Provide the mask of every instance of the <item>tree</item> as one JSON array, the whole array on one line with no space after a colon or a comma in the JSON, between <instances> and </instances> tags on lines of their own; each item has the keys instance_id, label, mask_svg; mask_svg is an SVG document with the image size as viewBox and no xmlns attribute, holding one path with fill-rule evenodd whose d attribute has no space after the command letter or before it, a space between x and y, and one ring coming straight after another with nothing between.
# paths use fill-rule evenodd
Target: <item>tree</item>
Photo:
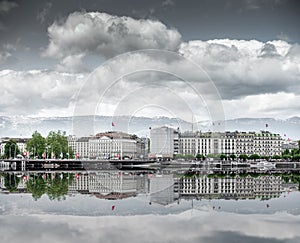
<instances>
[{"instance_id":1,"label":"tree","mask_svg":"<svg viewBox=\"0 0 300 243\"><path fill-rule=\"evenodd\" d=\"M18 191L17 190L17 188L20 181L20 178L16 177L14 174L10 174L8 173L4 175L4 185L6 189L10 192Z\"/></svg>"},{"instance_id":2,"label":"tree","mask_svg":"<svg viewBox=\"0 0 300 243\"><path fill-rule=\"evenodd\" d=\"M196 156L197 161L198 160L202 160L206 158L205 157L203 154L198 153Z\"/></svg>"},{"instance_id":3,"label":"tree","mask_svg":"<svg viewBox=\"0 0 300 243\"><path fill-rule=\"evenodd\" d=\"M293 156L293 160L296 161L300 161L300 154L294 154Z\"/></svg>"},{"instance_id":4,"label":"tree","mask_svg":"<svg viewBox=\"0 0 300 243\"><path fill-rule=\"evenodd\" d=\"M19 153L20 155L20 151L19 148L17 144L14 140L10 140L5 144L4 151L4 156L5 158L9 158L16 157Z\"/></svg>"},{"instance_id":5,"label":"tree","mask_svg":"<svg viewBox=\"0 0 300 243\"><path fill-rule=\"evenodd\" d=\"M236 155L235 154L231 154L230 157L233 161L234 160L236 159Z\"/></svg>"},{"instance_id":6,"label":"tree","mask_svg":"<svg viewBox=\"0 0 300 243\"><path fill-rule=\"evenodd\" d=\"M239 154L239 159L244 160L242 161L246 161L248 158L249 157L245 154L241 154L240 156Z\"/></svg>"},{"instance_id":7,"label":"tree","mask_svg":"<svg viewBox=\"0 0 300 243\"><path fill-rule=\"evenodd\" d=\"M249 159L254 160L260 159L260 156L257 154L253 154L251 155L250 155Z\"/></svg>"},{"instance_id":8,"label":"tree","mask_svg":"<svg viewBox=\"0 0 300 243\"><path fill-rule=\"evenodd\" d=\"M282 153L282 155L289 155L290 153L289 149L285 149Z\"/></svg>"},{"instance_id":9,"label":"tree","mask_svg":"<svg viewBox=\"0 0 300 243\"><path fill-rule=\"evenodd\" d=\"M32 134L32 138L28 140L28 141L26 144L26 149L30 152L31 156L32 157L39 156L37 157L42 158L43 153L47 152L46 151L46 140L41 134L36 131Z\"/></svg>"},{"instance_id":10,"label":"tree","mask_svg":"<svg viewBox=\"0 0 300 243\"><path fill-rule=\"evenodd\" d=\"M30 179L26 182L26 186L28 190L28 191L32 193L32 197L36 200L42 197L42 195L46 193L47 185L45 181L42 177L42 175L34 175L29 178Z\"/></svg>"},{"instance_id":11,"label":"tree","mask_svg":"<svg viewBox=\"0 0 300 243\"><path fill-rule=\"evenodd\" d=\"M287 160L291 159L291 155L287 154L285 154L281 157L286 160Z\"/></svg>"},{"instance_id":12,"label":"tree","mask_svg":"<svg viewBox=\"0 0 300 243\"><path fill-rule=\"evenodd\" d=\"M272 159L278 160L282 158L282 157L278 155L274 155L273 157L272 155Z\"/></svg>"},{"instance_id":13,"label":"tree","mask_svg":"<svg viewBox=\"0 0 300 243\"><path fill-rule=\"evenodd\" d=\"M221 154L220 157L221 160L223 160L227 159L227 155L223 154Z\"/></svg>"},{"instance_id":14,"label":"tree","mask_svg":"<svg viewBox=\"0 0 300 243\"><path fill-rule=\"evenodd\" d=\"M55 200L55 199L59 201L61 200L65 200L65 196L67 195L68 191L68 187L72 182L73 181L72 177L69 178L67 174L61 173L63 174L55 174L54 178L51 178L47 179L47 194L50 200Z\"/></svg>"},{"instance_id":15,"label":"tree","mask_svg":"<svg viewBox=\"0 0 300 243\"><path fill-rule=\"evenodd\" d=\"M48 153L47 157L54 157L52 156L53 154L55 158L74 158L74 153L70 147L68 147L68 142L66 134L66 132L63 132L59 130L56 132L53 131L49 132L49 133L46 139L46 141L48 149Z\"/></svg>"}]
</instances>

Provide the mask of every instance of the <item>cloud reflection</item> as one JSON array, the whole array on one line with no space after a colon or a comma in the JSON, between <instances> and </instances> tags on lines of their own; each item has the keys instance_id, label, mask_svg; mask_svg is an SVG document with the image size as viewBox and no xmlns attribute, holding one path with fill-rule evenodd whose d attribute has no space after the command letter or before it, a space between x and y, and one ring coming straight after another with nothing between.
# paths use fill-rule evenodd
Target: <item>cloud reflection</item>
<instances>
[{"instance_id":1,"label":"cloud reflection","mask_svg":"<svg viewBox=\"0 0 300 243\"><path fill-rule=\"evenodd\" d=\"M75 243L84 241L91 242L299 242L300 238L299 226L300 224L300 216L296 216L285 213L278 213L270 215L250 214L239 214L220 212L196 210L194 209L179 214L159 215L119 216L90 217L51 215L26 215L21 217L9 215L5 216L0 216L0 232L3 242L22 242L26 241L35 242L43 242L45 243L54 241Z\"/></svg>"}]
</instances>

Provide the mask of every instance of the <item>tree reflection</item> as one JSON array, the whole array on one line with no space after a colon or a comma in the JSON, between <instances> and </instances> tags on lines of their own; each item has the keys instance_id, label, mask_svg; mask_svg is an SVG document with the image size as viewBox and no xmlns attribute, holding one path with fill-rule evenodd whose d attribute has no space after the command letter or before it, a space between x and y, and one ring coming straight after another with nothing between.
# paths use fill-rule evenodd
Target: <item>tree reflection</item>
<instances>
[{"instance_id":1,"label":"tree reflection","mask_svg":"<svg viewBox=\"0 0 300 243\"><path fill-rule=\"evenodd\" d=\"M28 191L32 193L32 197L36 200L40 198L45 194L47 194L50 200L65 200L66 196L68 192L68 186L73 183L74 176L73 174L61 173L59 174L51 174L45 175L47 174L41 175L43 174L31 175L30 177L26 184Z\"/></svg>"},{"instance_id":2,"label":"tree reflection","mask_svg":"<svg viewBox=\"0 0 300 243\"><path fill-rule=\"evenodd\" d=\"M4 174L4 185L9 192L12 192L17 191L18 184L20 183L20 178L17 177L13 174Z\"/></svg>"}]
</instances>

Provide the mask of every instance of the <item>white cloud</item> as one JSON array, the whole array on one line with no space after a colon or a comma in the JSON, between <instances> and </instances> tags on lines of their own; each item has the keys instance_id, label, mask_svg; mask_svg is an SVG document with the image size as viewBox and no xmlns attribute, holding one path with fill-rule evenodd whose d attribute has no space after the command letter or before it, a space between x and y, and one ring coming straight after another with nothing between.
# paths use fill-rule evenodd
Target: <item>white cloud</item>
<instances>
[{"instance_id":1,"label":"white cloud","mask_svg":"<svg viewBox=\"0 0 300 243\"><path fill-rule=\"evenodd\" d=\"M91 242L168 242L238 242L275 242L279 241L286 242L298 242L300 237L299 230L300 221L299 216L295 216L284 213L267 215L249 214L241 214L220 212L204 211L193 209L179 214L159 215L150 214L131 216L105 216L97 217L77 216L55 215L36 215L30 216L26 215L18 216L1 216L0 226L0 231L3 241L16 243L25 241L36 242L51 242L55 241L76 243L84 241Z\"/></svg>"},{"instance_id":2,"label":"white cloud","mask_svg":"<svg viewBox=\"0 0 300 243\"><path fill-rule=\"evenodd\" d=\"M0 4L0 14L6 13L10 11L12 9L19 6L18 5L18 4L14 2L10 1L1 1Z\"/></svg>"},{"instance_id":3,"label":"white cloud","mask_svg":"<svg viewBox=\"0 0 300 243\"><path fill-rule=\"evenodd\" d=\"M296 95L292 93L279 92L272 94L268 94L250 95L239 99L227 100L223 100L224 107L226 116L227 119L247 117L255 118L266 117L272 117L277 118L286 119L293 116L300 116L300 94Z\"/></svg>"},{"instance_id":4,"label":"white cloud","mask_svg":"<svg viewBox=\"0 0 300 243\"><path fill-rule=\"evenodd\" d=\"M181 36L179 32L174 29L169 29L162 23L156 20L144 19L134 19L130 17L121 17L110 15L106 13L94 12L85 13L81 12L76 12L69 15L63 23L55 22L48 28L49 42L47 49L43 52L43 56L55 58L65 58L74 55L84 55L97 53L106 57L111 57L121 53L141 49L148 49L146 48L159 49L176 50L181 42Z\"/></svg>"},{"instance_id":5,"label":"white cloud","mask_svg":"<svg viewBox=\"0 0 300 243\"><path fill-rule=\"evenodd\" d=\"M223 39L221 40L197 41L191 41L187 43L182 43L179 52L184 56L193 60L204 68L215 83L221 94L222 98L227 99L233 99L249 95L282 92L280 91L299 93L300 63L300 51L297 44L292 45L284 41L269 41L265 43L254 40L247 41L243 40L235 40Z\"/></svg>"},{"instance_id":6,"label":"white cloud","mask_svg":"<svg viewBox=\"0 0 300 243\"><path fill-rule=\"evenodd\" d=\"M75 75L61 72L37 70L26 71L0 70L0 76L2 88L0 90L0 97L1 95L0 105L1 115L24 115L51 114L51 112L55 111L60 114L64 111L70 112L70 107L79 88L84 76L79 74Z\"/></svg>"}]
</instances>

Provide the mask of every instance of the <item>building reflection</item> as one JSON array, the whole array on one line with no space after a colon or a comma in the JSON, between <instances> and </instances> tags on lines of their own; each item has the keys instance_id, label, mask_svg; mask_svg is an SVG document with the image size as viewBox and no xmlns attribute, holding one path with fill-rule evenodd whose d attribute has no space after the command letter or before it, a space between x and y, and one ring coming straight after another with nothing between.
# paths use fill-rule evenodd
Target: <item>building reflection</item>
<instances>
[{"instance_id":1,"label":"building reflection","mask_svg":"<svg viewBox=\"0 0 300 243\"><path fill-rule=\"evenodd\" d=\"M236 200L253 199L266 200L279 197L285 192L295 190L299 190L299 174L239 174L235 175L190 173L188 174L172 172L156 173L141 171L137 172L121 171L116 170L114 171L99 171L76 173L30 173L26 174L16 173L2 173L0 176L0 189L2 194L19 193L31 193L35 200L39 199L42 195L47 194L51 200L56 199L60 200L68 196L72 197L81 194L87 194L100 199L119 200L143 194L149 195L149 202L166 206L182 199L221 199Z\"/></svg>"}]
</instances>

